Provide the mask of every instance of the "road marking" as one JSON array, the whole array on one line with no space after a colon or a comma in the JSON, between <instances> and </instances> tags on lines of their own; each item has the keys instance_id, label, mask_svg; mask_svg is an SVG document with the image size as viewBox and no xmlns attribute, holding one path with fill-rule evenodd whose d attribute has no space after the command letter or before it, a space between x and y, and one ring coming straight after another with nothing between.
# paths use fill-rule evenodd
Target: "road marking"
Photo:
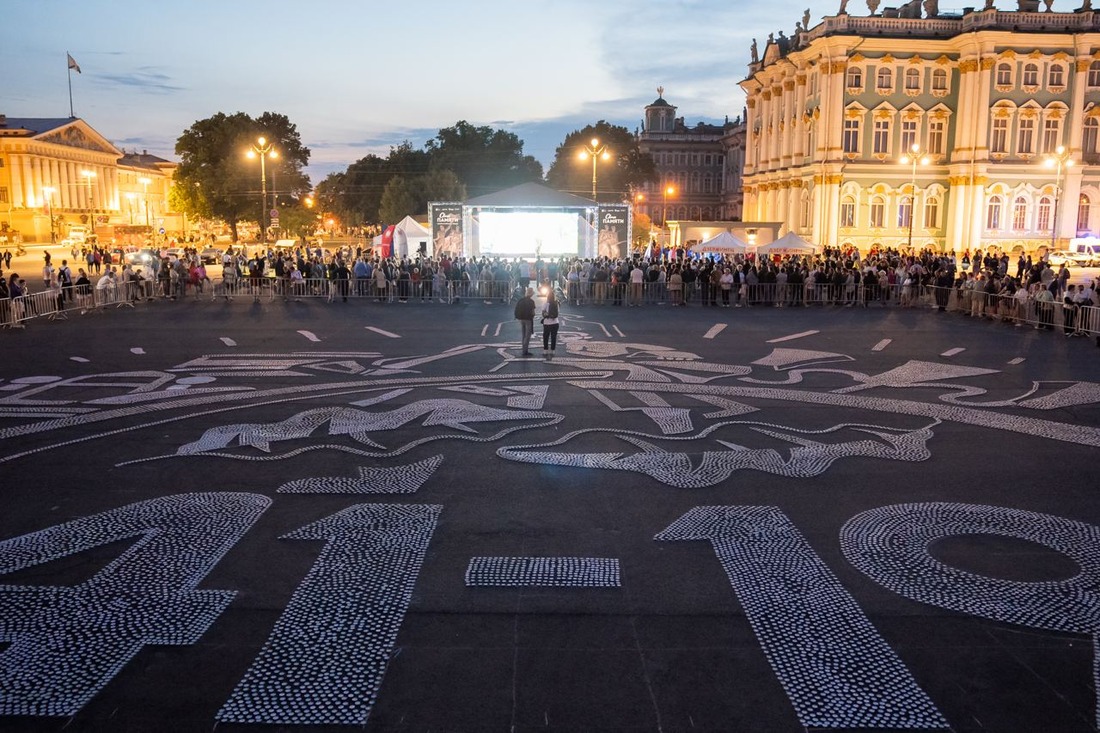
<instances>
[{"instance_id":1,"label":"road marking","mask_svg":"<svg viewBox=\"0 0 1100 733\"><path fill-rule=\"evenodd\" d=\"M721 332L726 329L728 324L716 324L709 329L704 335L703 338L708 339L713 339Z\"/></svg>"},{"instance_id":2,"label":"road marking","mask_svg":"<svg viewBox=\"0 0 1100 733\"><path fill-rule=\"evenodd\" d=\"M876 344L872 349L873 352L878 352L884 350L892 341L892 339L883 339Z\"/></svg>"},{"instance_id":3,"label":"road marking","mask_svg":"<svg viewBox=\"0 0 1100 733\"><path fill-rule=\"evenodd\" d=\"M236 342L231 338L227 337L221 337L220 339L224 345L229 346L237 346Z\"/></svg>"},{"instance_id":4,"label":"road marking","mask_svg":"<svg viewBox=\"0 0 1100 733\"><path fill-rule=\"evenodd\" d=\"M618 327L613 325L612 328L615 330L619 337L625 337L625 335Z\"/></svg>"},{"instance_id":5,"label":"road marking","mask_svg":"<svg viewBox=\"0 0 1100 733\"><path fill-rule=\"evenodd\" d=\"M819 330L811 330L783 337L781 337L767 341L766 343L778 343L801 338L812 335L818 334Z\"/></svg>"},{"instance_id":6,"label":"road marking","mask_svg":"<svg viewBox=\"0 0 1100 733\"><path fill-rule=\"evenodd\" d=\"M466 573L465 580L467 587L621 587L619 560L615 558L585 557L475 557L470 560Z\"/></svg>"},{"instance_id":7,"label":"road marking","mask_svg":"<svg viewBox=\"0 0 1100 733\"><path fill-rule=\"evenodd\" d=\"M74 357L70 357L70 360L81 363L89 363L89 359L83 357L73 356Z\"/></svg>"},{"instance_id":8,"label":"road marking","mask_svg":"<svg viewBox=\"0 0 1100 733\"><path fill-rule=\"evenodd\" d=\"M134 347L130 349L131 353L138 355L142 355L146 353L143 348L139 347Z\"/></svg>"},{"instance_id":9,"label":"road marking","mask_svg":"<svg viewBox=\"0 0 1100 733\"><path fill-rule=\"evenodd\" d=\"M501 329L503 325L503 323L498 323L496 329L494 333L494 337L496 337L500 336Z\"/></svg>"},{"instance_id":10,"label":"road marking","mask_svg":"<svg viewBox=\"0 0 1100 733\"><path fill-rule=\"evenodd\" d=\"M399 335L376 327L371 326L367 326L365 330L370 330L384 336L392 338L402 338ZM303 334L306 332L302 332Z\"/></svg>"},{"instance_id":11,"label":"road marking","mask_svg":"<svg viewBox=\"0 0 1100 733\"><path fill-rule=\"evenodd\" d=\"M1018 357L1006 362L1010 365L1017 365L1023 363L1026 359L1022 357Z\"/></svg>"},{"instance_id":12,"label":"road marking","mask_svg":"<svg viewBox=\"0 0 1100 733\"><path fill-rule=\"evenodd\" d=\"M611 334L608 330L602 323L598 323L599 328L602 330L606 337L610 338Z\"/></svg>"},{"instance_id":13,"label":"road marking","mask_svg":"<svg viewBox=\"0 0 1100 733\"><path fill-rule=\"evenodd\" d=\"M481 331L481 336L484 337L487 335L488 329L488 324L485 324L485 325Z\"/></svg>"},{"instance_id":14,"label":"road marking","mask_svg":"<svg viewBox=\"0 0 1100 733\"><path fill-rule=\"evenodd\" d=\"M956 347L946 351L941 354L942 357L950 357L959 354L967 349L960 347Z\"/></svg>"},{"instance_id":15,"label":"road marking","mask_svg":"<svg viewBox=\"0 0 1100 733\"><path fill-rule=\"evenodd\" d=\"M315 334L310 331L304 330L299 330L297 332L312 342L320 342L320 340Z\"/></svg>"}]
</instances>

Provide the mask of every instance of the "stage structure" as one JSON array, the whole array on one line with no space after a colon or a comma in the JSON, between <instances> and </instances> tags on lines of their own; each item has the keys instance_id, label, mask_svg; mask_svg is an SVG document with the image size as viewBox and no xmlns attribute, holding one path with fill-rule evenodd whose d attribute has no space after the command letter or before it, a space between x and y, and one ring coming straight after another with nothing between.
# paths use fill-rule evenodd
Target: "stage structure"
<instances>
[{"instance_id":1,"label":"stage structure","mask_svg":"<svg viewBox=\"0 0 1100 733\"><path fill-rule=\"evenodd\" d=\"M435 253L460 254L469 257L485 257L507 259L556 259L562 257L594 257L599 256L626 257L632 220L630 206L625 204L602 205L585 198L561 192L537 183L526 183L491 194L471 199L462 204L450 202L434 202L429 205ZM454 217L460 207L462 217L456 222Z\"/></svg>"}]
</instances>

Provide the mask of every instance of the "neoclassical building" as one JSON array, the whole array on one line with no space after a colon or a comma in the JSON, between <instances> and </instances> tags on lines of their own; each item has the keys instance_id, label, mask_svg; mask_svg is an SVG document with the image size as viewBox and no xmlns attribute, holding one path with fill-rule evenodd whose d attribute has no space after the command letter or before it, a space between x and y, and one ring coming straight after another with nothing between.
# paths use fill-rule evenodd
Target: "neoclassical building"
<instances>
[{"instance_id":1,"label":"neoclassical building","mask_svg":"<svg viewBox=\"0 0 1100 733\"><path fill-rule=\"evenodd\" d=\"M0 230L18 234L25 243L51 242L51 214L53 218L53 239L65 238L69 225L93 223L98 229L125 224L176 230L178 217L169 211L168 194L176 164L149 154L124 153L80 118L13 118L0 114Z\"/></svg>"},{"instance_id":2,"label":"neoclassical building","mask_svg":"<svg viewBox=\"0 0 1100 733\"><path fill-rule=\"evenodd\" d=\"M685 124L684 118L676 115L677 108L663 98L663 89L658 89L659 97L645 108L644 125L636 134L639 150L653 157L659 180L644 185L635 191L638 211L649 215L654 223L663 225L668 220L718 220L739 219L741 215L741 175L745 125L739 120L718 125L700 122L692 127Z\"/></svg>"},{"instance_id":3,"label":"neoclassical building","mask_svg":"<svg viewBox=\"0 0 1100 733\"><path fill-rule=\"evenodd\" d=\"M754 40L749 76L740 83L747 96L747 136L744 181L745 221L781 221L786 229L824 246L932 248L959 252L991 248L1032 251L1079 236L1095 235L1100 228L1100 17L1087 7L1073 12L1038 12L1038 0L1021 0L1016 12L992 8L939 14L935 0L915 1L864 18L847 15L843 2L840 12L810 29L808 11L791 36L769 37L760 56ZM868 0L869 8L877 9L879 0Z\"/></svg>"}]
</instances>

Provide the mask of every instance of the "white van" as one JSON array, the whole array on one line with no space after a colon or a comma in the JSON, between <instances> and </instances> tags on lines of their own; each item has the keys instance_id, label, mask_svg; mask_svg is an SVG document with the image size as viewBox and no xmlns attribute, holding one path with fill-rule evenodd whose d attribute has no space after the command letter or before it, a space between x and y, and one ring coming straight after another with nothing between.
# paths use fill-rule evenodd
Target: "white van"
<instances>
[{"instance_id":1,"label":"white van","mask_svg":"<svg viewBox=\"0 0 1100 733\"><path fill-rule=\"evenodd\" d=\"M1091 266L1100 265L1100 239L1089 237L1083 238L1075 238L1071 239L1068 249L1078 263L1084 266Z\"/></svg>"}]
</instances>

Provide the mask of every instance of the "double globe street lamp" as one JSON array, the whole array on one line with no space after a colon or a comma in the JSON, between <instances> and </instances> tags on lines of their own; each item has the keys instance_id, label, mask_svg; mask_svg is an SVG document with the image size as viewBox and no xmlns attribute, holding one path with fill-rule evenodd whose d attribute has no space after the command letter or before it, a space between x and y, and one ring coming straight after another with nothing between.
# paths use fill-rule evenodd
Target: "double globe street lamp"
<instances>
[{"instance_id":1,"label":"double globe street lamp","mask_svg":"<svg viewBox=\"0 0 1100 733\"><path fill-rule=\"evenodd\" d=\"M1056 243L1058 223L1058 215L1063 187L1063 179L1064 169L1071 167L1074 163L1071 157L1071 152L1065 146L1059 145L1053 154L1047 156L1045 161L1046 167L1056 167L1056 176L1054 206L1052 223L1050 251L1055 251Z\"/></svg>"},{"instance_id":2,"label":"double globe street lamp","mask_svg":"<svg viewBox=\"0 0 1100 733\"><path fill-rule=\"evenodd\" d=\"M592 160L592 199L596 201L597 193L597 159L610 160L611 156L606 144L601 145L599 138L591 138L590 145L582 147L583 149L579 154L580 160L585 160L590 156Z\"/></svg>"},{"instance_id":3,"label":"double globe street lamp","mask_svg":"<svg viewBox=\"0 0 1100 733\"><path fill-rule=\"evenodd\" d=\"M269 142L262 136L257 139L256 144L252 145L245 155L250 159L259 157L261 166L261 184L262 200L260 224L260 241L262 245L266 245L267 190L266 167L265 160L269 157L273 159L278 158L278 153L273 147L273 142Z\"/></svg>"}]
</instances>

